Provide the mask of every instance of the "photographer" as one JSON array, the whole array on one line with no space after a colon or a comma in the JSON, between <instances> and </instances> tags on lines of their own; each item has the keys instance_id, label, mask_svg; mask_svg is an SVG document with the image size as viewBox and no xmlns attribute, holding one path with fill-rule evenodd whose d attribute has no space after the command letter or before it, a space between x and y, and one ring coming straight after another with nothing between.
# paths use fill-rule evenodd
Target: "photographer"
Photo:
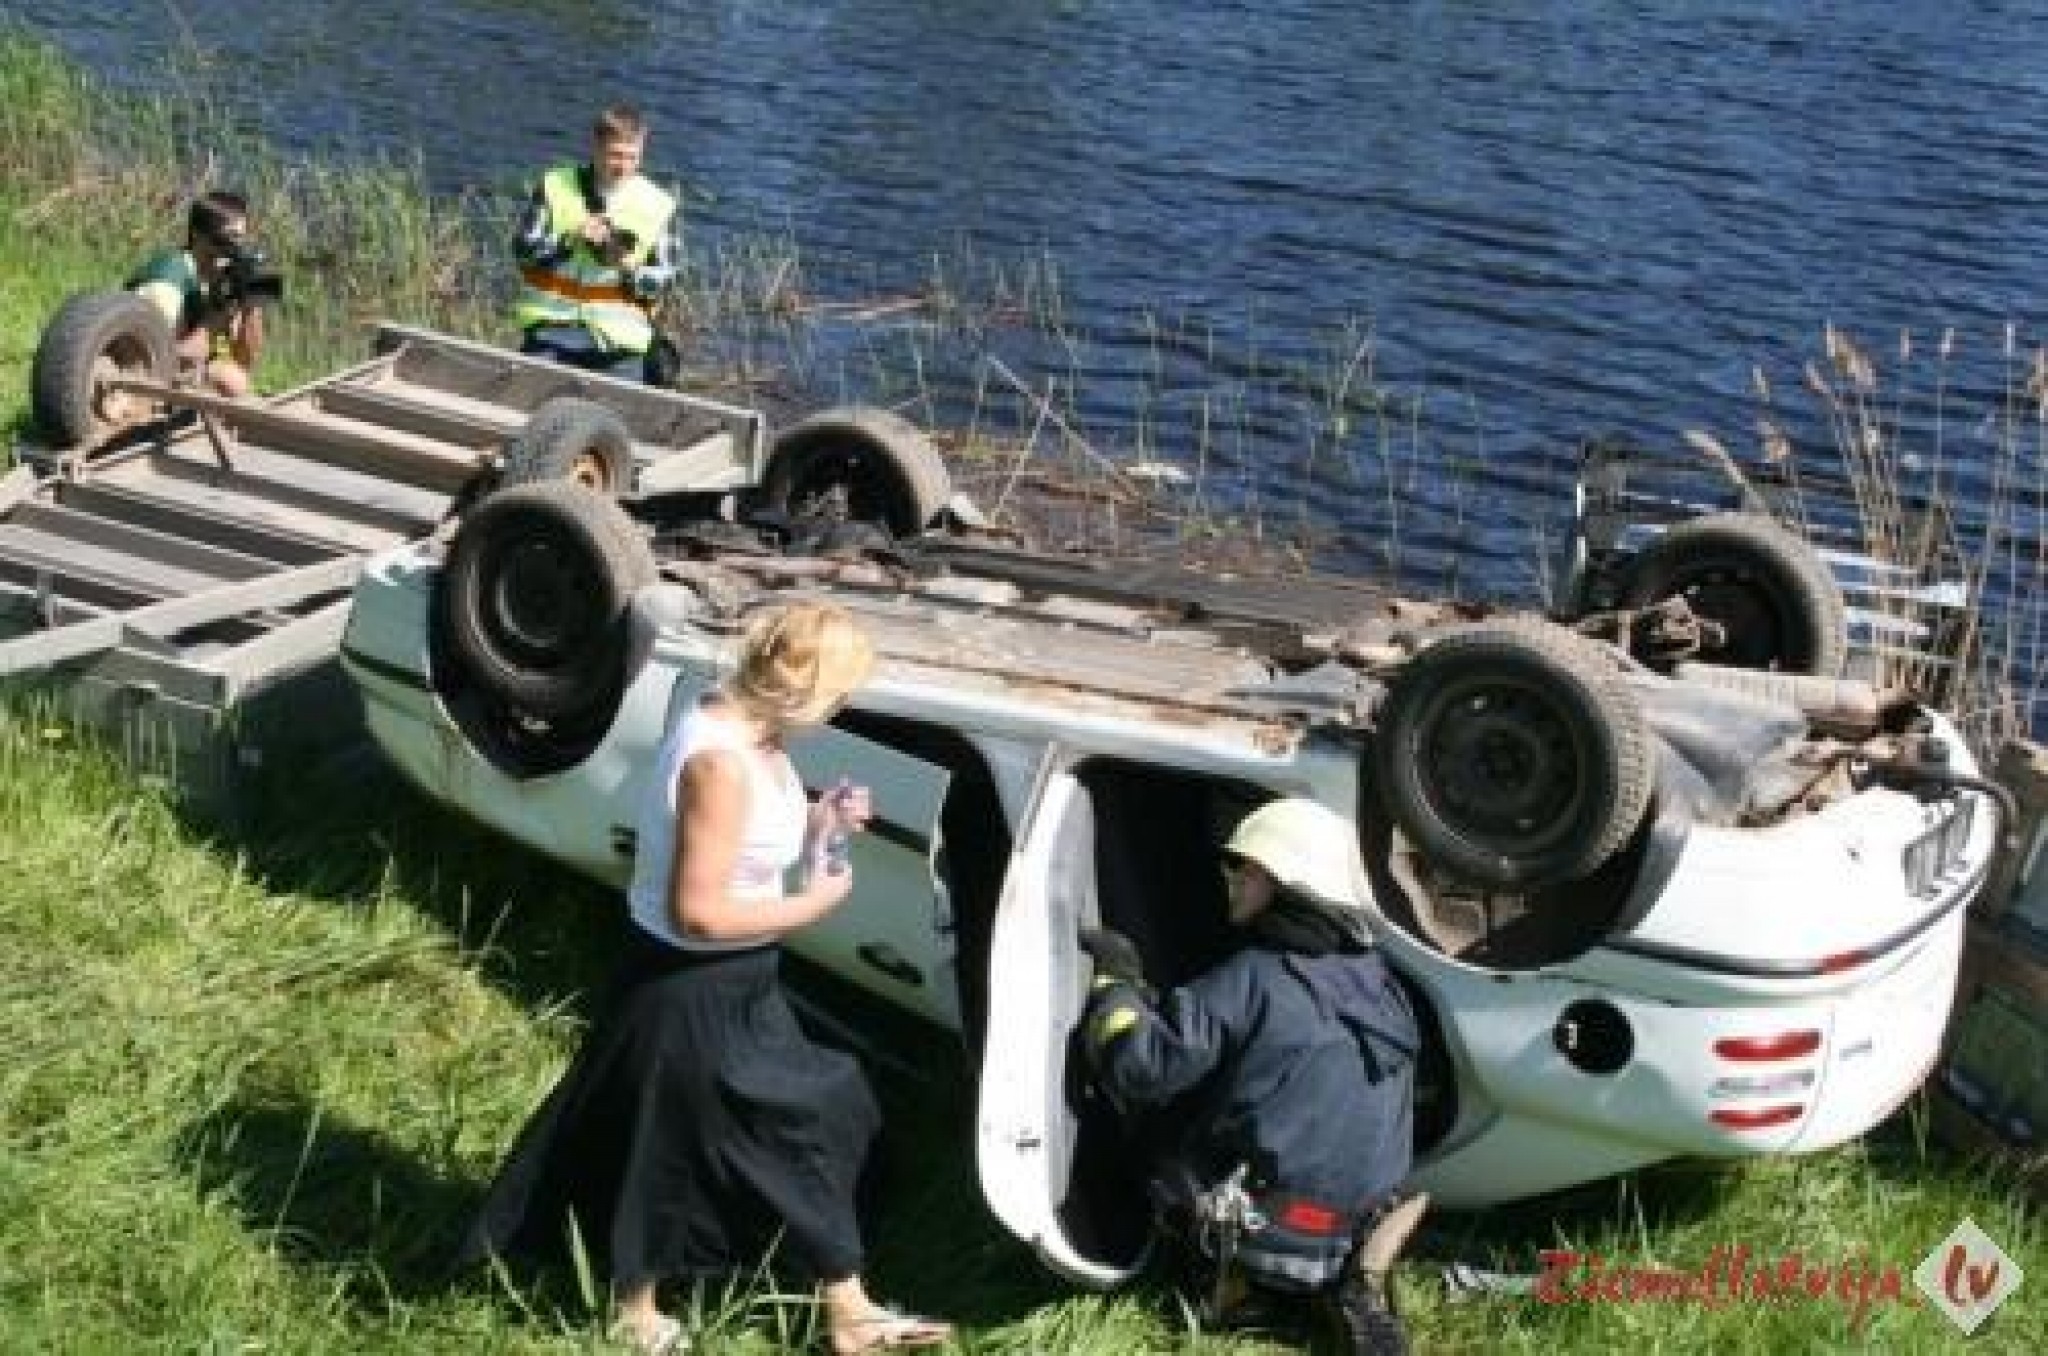
<instances>
[{"instance_id":1,"label":"photographer","mask_svg":"<svg viewBox=\"0 0 2048 1356\"><path fill-rule=\"evenodd\" d=\"M263 306L282 297L282 278L267 269L264 254L250 242L247 199L235 192L211 191L194 200L188 211L186 246L154 255L131 275L124 285L160 309L171 328L182 379L207 385L223 395L240 396L250 393L264 340Z\"/></svg>"},{"instance_id":2,"label":"photographer","mask_svg":"<svg viewBox=\"0 0 2048 1356\"><path fill-rule=\"evenodd\" d=\"M596 120L589 163L552 168L542 178L525 213L514 246L521 277L515 316L523 334L521 351L631 380L665 385L674 350L657 335L649 312L674 277L677 246L671 232L676 200L639 173L647 137L646 121L636 109L622 104L606 108Z\"/></svg>"}]
</instances>

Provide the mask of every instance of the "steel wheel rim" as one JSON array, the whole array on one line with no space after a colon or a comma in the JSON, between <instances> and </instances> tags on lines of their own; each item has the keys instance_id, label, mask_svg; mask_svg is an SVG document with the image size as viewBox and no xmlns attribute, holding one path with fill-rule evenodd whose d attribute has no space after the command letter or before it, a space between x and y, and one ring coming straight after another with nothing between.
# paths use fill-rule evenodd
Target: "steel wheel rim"
<instances>
[{"instance_id":1,"label":"steel wheel rim","mask_svg":"<svg viewBox=\"0 0 2048 1356\"><path fill-rule=\"evenodd\" d=\"M1457 832L1506 853L1523 854L1548 848L1564 837L1581 817L1587 796L1584 752L1568 707L1540 684L1495 677L1453 683L1429 702L1419 723L1415 748L1421 789L1434 815Z\"/></svg>"}]
</instances>

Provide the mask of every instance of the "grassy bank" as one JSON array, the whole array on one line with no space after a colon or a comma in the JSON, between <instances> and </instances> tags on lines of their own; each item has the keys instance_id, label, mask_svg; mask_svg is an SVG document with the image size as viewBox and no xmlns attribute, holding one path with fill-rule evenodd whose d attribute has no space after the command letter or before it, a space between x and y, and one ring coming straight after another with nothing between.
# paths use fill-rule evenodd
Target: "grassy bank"
<instances>
[{"instance_id":1,"label":"grassy bank","mask_svg":"<svg viewBox=\"0 0 2048 1356\"><path fill-rule=\"evenodd\" d=\"M368 324L384 317L475 335L490 335L504 320L478 286L476 235L461 203L431 199L414 167L392 163L331 167L292 161L238 130L235 111L211 94L204 69L195 66L161 97L116 97L49 49L0 32L0 196L11 230L0 246L0 316L7 360L24 360L55 303L74 290L113 287L150 252L183 242L185 205L196 191L229 186L248 194L257 237L289 272L288 294L266 356L264 384L279 389L365 356ZM23 393L15 382L0 397L0 409L19 414Z\"/></svg>"},{"instance_id":2,"label":"grassy bank","mask_svg":"<svg viewBox=\"0 0 2048 1356\"><path fill-rule=\"evenodd\" d=\"M0 1039L11 1054L0 1079L0 1349L15 1351L572 1351L597 1343L572 1277L539 1291L445 1282L440 1266L503 1146L565 1059L609 950L616 900L422 804L382 774L348 767L305 778L267 812L231 831L192 825L115 764L43 722L17 715L0 724L0 866L10 890L0 917ZM1470 1257L1533 1269L1540 1248L1570 1247L1624 1266L1699 1270L1717 1249L1746 1247L1758 1261L1790 1253L1879 1283L1886 1266L1906 1272L1965 1215L2040 1275L2042 1227L1991 1175L1927 1148L1910 1113L1862 1146L1740 1168L1670 1167L1560 1205L1439 1221L1429 1260ZM980 1211L962 1128L971 1122L967 1094L943 1041L904 1034L922 1078L880 1073L892 1125L889 1198L876 1234L876 1272L884 1292L969 1321L972 1350L1024 1352L1255 1351L1258 1343L1192 1339L1171 1296L1149 1287L1111 1298L1064 1293ZM1649 1350L1925 1350L1947 1339L1933 1313L1876 1300L1860 1326L1839 1299L1695 1306L1582 1302L1552 1305L1512 1295L1451 1304L1418 1259L1404 1285L1425 1351L1539 1351L1632 1344ZM808 1320L803 1308L759 1287L703 1301L723 1351L772 1351ZM2035 1284L1970 1347L2027 1351L2047 1309Z\"/></svg>"},{"instance_id":3,"label":"grassy bank","mask_svg":"<svg viewBox=\"0 0 2048 1356\"><path fill-rule=\"evenodd\" d=\"M567 1352L602 1346L573 1276L534 1289L445 1279L440 1264L510 1137L562 1065L611 950L618 900L437 810L374 766L306 770L235 827L200 824L33 708L0 719L0 1351ZM2048 1326L2048 1235L1997 1174L1929 1147L1911 1108L1863 1145L1795 1161L1662 1170L1541 1209L1444 1220L1402 1283L1424 1351L1965 1349L1936 1314L1880 1300L1862 1317L1835 1299L1726 1304L1543 1302L1515 1295L1453 1303L1431 1279L1431 1262L1466 1255L1533 1270L1539 1248L1569 1247L1623 1266L1699 1270L1718 1248L1746 1247L1758 1263L1792 1253L1858 1277L1911 1269L1961 1217L1972 1217L2033 1273L2026 1287L1967 1350L2031 1352ZM64 292L106 280L164 235L206 155L183 112L115 108L45 53L0 39L0 419L19 419L33 335ZM943 1040L904 1033L917 1076L879 1071L891 1123L890 1191L874 1239L880 1292L965 1322L964 1348L992 1352L1258 1352L1258 1343L1193 1337L1173 1297L1152 1286L1104 1298L1058 1287L982 1211L964 1132L972 1113L960 1069ZM462 245L452 208L431 204L402 170L313 170L237 145L278 252L322 281L296 288L276 385L360 354L359 319L378 313L487 335L490 315L439 271ZM759 1285L702 1300L709 1351L786 1349L808 1322L802 1305ZM333 208L331 198L381 201L375 222Z\"/></svg>"}]
</instances>

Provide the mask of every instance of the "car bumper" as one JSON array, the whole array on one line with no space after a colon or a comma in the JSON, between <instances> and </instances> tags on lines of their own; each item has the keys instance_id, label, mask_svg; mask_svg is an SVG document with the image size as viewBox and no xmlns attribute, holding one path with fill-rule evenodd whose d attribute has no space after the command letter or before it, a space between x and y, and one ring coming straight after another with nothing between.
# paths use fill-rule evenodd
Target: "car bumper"
<instances>
[{"instance_id":1,"label":"car bumper","mask_svg":"<svg viewBox=\"0 0 2048 1356\"><path fill-rule=\"evenodd\" d=\"M1441 1011L1457 1014L1446 1025L1460 1098L1459 1118L1446 1140L1418 1163L1417 1181L1450 1207L1487 1205L1579 1185L1672 1157L1732 1157L1822 1149L1851 1139L1878 1124L1923 1082L1936 1056L1955 987L1964 924L1959 908L1938 919L1924 934L1831 993L1815 995L1788 980L1774 993L1760 981L1708 1004L1680 1003L1553 974L1457 977L1424 985Z\"/></svg>"}]
</instances>

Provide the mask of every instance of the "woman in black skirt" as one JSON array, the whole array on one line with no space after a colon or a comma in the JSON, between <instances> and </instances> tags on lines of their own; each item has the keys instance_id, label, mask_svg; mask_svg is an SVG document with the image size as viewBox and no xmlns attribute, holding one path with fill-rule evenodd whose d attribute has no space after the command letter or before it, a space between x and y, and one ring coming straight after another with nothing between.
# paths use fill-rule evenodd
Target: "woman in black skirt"
<instances>
[{"instance_id":1,"label":"woman in black skirt","mask_svg":"<svg viewBox=\"0 0 2048 1356\"><path fill-rule=\"evenodd\" d=\"M761 615L747 631L734 677L683 717L666 738L640 815L626 954L579 1054L504 1163L462 1252L467 1262L495 1255L561 1260L579 1247L610 1276L618 1337L652 1353L685 1348L681 1324L658 1308L657 1284L674 1278L728 1275L755 1267L774 1248L819 1282L829 1348L840 1355L942 1343L950 1327L883 1308L865 1292L854 1190L881 1117L854 1059L812 1043L798 1026L779 981L780 937L828 914L850 895L852 868L827 844L865 827L870 809L865 788L846 788L810 806L782 744L788 731L825 721L872 668L871 644L842 609L804 602ZM784 876L801 861L799 889L784 893Z\"/></svg>"}]
</instances>

